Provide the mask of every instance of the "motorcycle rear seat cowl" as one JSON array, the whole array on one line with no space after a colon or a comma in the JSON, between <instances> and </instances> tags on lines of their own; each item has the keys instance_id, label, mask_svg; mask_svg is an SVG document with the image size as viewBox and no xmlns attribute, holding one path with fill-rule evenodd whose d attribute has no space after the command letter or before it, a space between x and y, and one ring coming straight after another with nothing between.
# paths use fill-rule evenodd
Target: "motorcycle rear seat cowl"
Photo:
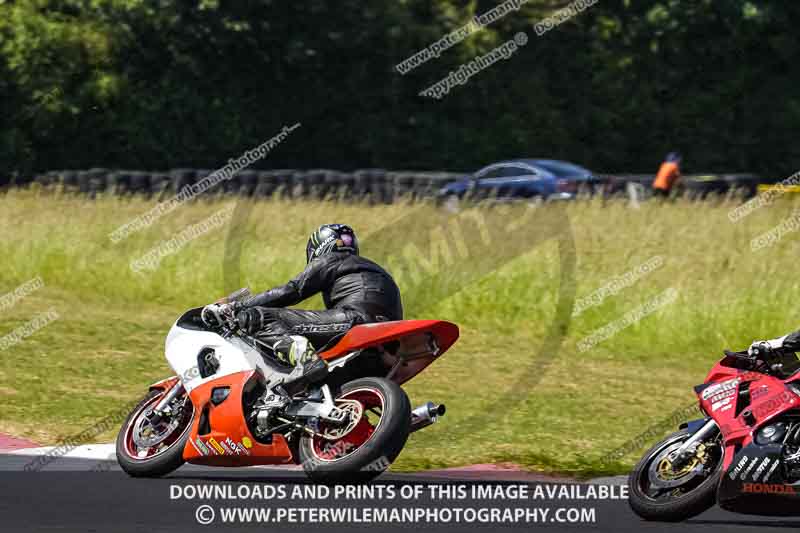
<instances>
[{"instance_id":1,"label":"motorcycle rear seat cowl","mask_svg":"<svg viewBox=\"0 0 800 533\"><path fill-rule=\"evenodd\" d=\"M388 355L395 360L401 358L405 364L394 379L401 384L418 373L453 345L459 335L458 327L450 322L434 320L404 320L357 325L349 330L336 345L320 353L323 359L331 361L359 350L377 346L383 346Z\"/></svg>"}]
</instances>

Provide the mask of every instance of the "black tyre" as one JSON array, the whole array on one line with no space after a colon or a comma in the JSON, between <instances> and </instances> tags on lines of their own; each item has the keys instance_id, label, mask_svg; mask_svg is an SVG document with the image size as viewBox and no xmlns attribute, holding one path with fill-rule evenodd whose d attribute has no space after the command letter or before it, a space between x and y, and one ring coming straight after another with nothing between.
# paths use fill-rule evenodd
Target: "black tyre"
<instances>
[{"instance_id":1,"label":"black tyre","mask_svg":"<svg viewBox=\"0 0 800 533\"><path fill-rule=\"evenodd\" d=\"M124 422L116 440L116 455L121 468L132 477L158 477L168 474L184 464L183 451L190 434L194 412L193 404L186 397L175 399L176 403L183 401L183 407L172 417L153 427L145 416L156 404L166 392L159 390L150 392L133 410ZM146 437L151 446L145 446L140 443ZM149 429L151 434L144 435Z\"/></svg>"},{"instance_id":2,"label":"black tyre","mask_svg":"<svg viewBox=\"0 0 800 533\"><path fill-rule=\"evenodd\" d=\"M148 196L150 193L150 182L151 178L150 173L144 172L134 172L130 174L130 188L133 193Z\"/></svg>"},{"instance_id":3,"label":"black tyre","mask_svg":"<svg viewBox=\"0 0 800 533\"><path fill-rule=\"evenodd\" d=\"M689 438L690 434L683 430L671 435L650 449L635 467L629 478L629 504L635 513L646 520L669 522L683 521L710 509L716 502L716 493L722 470L722 455L720 446L714 442L704 443L705 464L697 458L692 460L691 465L697 460L697 464L691 467L685 467L677 472L664 468L669 465L667 456Z\"/></svg>"},{"instance_id":4,"label":"black tyre","mask_svg":"<svg viewBox=\"0 0 800 533\"><path fill-rule=\"evenodd\" d=\"M90 193L91 185L90 181L91 177L89 171L79 171L77 174L77 179L78 189L79 193L86 194Z\"/></svg>"},{"instance_id":5,"label":"black tyre","mask_svg":"<svg viewBox=\"0 0 800 533\"><path fill-rule=\"evenodd\" d=\"M327 433L329 438L305 435L301 439L299 445L299 458L308 477L316 482L326 484L367 482L383 473L402 451L410 431L411 408L407 395L396 383L382 378L370 378L356 379L344 384L336 395L337 407L351 409L350 423L345 427L333 428L319 427L319 433ZM333 438L338 434L342 434L341 438Z\"/></svg>"}]
</instances>

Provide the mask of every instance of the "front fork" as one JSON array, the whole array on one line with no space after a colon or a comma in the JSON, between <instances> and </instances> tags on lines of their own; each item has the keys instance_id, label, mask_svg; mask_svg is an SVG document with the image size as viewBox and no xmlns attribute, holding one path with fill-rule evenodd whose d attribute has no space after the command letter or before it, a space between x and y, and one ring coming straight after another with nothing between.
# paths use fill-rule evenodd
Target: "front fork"
<instances>
[{"instance_id":1,"label":"front fork","mask_svg":"<svg viewBox=\"0 0 800 533\"><path fill-rule=\"evenodd\" d=\"M172 414L168 407L172 401L185 391L183 384L178 380L164 395L161 400L157 403L148 417L151 424L156 426L165 416L169 416Z\"/></svg>"},{"instance_id":2,"label":"front fork","mask_svg":"<svg viewBox=\"0 0 800 533\"><path fill-rule=\"evenodd\" d=\"M708 419L705 424L688 439L676 450L669 455L674 468L678 469L686 465L691 458L695 455L697 445L711 437L715 436L720 432L719 427L714 419Z\"/></svg>"}]
</instances>

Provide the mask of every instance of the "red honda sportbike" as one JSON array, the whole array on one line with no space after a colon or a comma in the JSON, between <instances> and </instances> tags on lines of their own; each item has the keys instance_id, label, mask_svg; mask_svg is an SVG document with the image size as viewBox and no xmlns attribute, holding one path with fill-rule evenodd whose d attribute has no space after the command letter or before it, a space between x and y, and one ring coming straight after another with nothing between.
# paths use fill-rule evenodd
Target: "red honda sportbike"
<instances>
[{"instance_id":1,"label":"red honda sportbike","mask_svg":"<svg viewBox=\"0 0 800 533\"><path fill-rule=\"evenodd\" d=\"M752 357L746 352L726 352L725 356L710 372L704 384L694 387L706 418L682 424L681 429L652 448L636 466L629 479L630 505L638 515L648 520L679 521L697 515L717 503L726 510L749 514L776 515L800 515L800 367L795 353L777 353Z\"/></svg>"},{"instance_id":2,"label":"red honda sportbike","mask_svg":"<svg viewBox=\"0 0 800 533\"><path fill-rule=\"evenodd\" d=\"M241 332L233 320L214 328L203 323L200 307L181 315L169 333L166 342L166 358L177 375L151 385L149 394L126 419L117 438L116 451L120 466L132 476L163 476L186 462L219 466L301 464L310 478L323 483L366 481L382 473L398 457L410 433L434 423L445 411L445 406L428 403L412 411L408 399L400 385L411 379L444 353L458 339L459 331L455 324L433 320L412 320L356 325L333 346L318 353L329 364L327 378L293 395L287 404L275 409L271 389L292 371L279 363L258 340ZM228 302L245 297L249 292L243 289L223 300Z\"/></svg>"}]
</instances>

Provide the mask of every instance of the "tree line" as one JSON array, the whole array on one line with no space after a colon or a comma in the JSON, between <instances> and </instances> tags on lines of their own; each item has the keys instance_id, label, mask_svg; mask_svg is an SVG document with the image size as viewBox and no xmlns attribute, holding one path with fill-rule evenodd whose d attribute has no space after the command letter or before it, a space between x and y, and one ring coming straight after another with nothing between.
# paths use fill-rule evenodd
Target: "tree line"
<instances>
[{"instance_id":1,"label":"tree line","mask_svg":"<svg viewBox=\"0 0 800 533\"><path fill-rule=\"evenodd\" d=\"M666 151L682 151L687 170L708 172L753 171L776 180L796 172L800 153L792 139L800 124L800 72L795 61L800 44L792 26L800 17L800 4L783 0L585 0L581 10L566 1L321 0L229 2L218 0L8 0L0 3L0 173L94 167L149 169L192 167L217 168L291 124L301 123L301 129L255 167L260 168L362 168L472 170L494 161L517 157L550 157L574 161L599 172L653 172ZM436 43L436 54L410 69L397 66ZM441 80L449 87L441 99L419 94ZM501 59L496 52L522 34L527 40Z\"/></svg>"}]
</instances>

